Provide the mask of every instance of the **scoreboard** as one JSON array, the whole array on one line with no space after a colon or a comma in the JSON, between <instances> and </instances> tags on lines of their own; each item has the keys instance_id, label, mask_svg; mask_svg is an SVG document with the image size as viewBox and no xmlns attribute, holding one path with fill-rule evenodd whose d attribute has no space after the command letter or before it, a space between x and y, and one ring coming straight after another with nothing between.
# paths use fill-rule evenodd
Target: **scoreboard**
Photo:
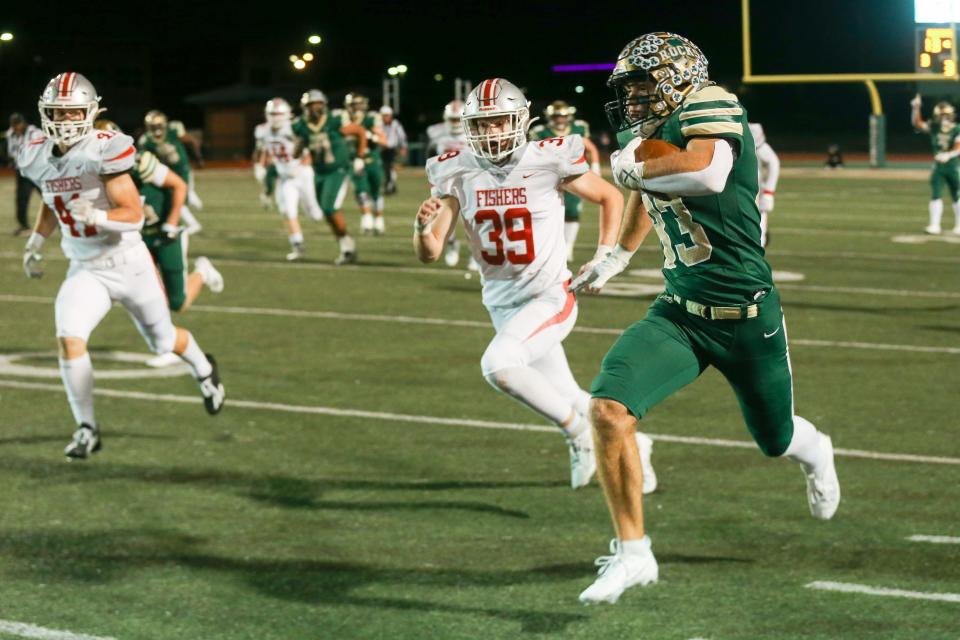
<instances>
[{"instance_id":1,"label":"scoreboard","mask_svg":"<svg viewBox=\"0 0 960 640\"><path fill-rule=\"evenodd\" d=\"M955 56L955 41L953 29L944 27L919 27L916 29L915 68L916 73L924 73L953 76L957 71L957 62Z\"/></svg>"}]
</instances>

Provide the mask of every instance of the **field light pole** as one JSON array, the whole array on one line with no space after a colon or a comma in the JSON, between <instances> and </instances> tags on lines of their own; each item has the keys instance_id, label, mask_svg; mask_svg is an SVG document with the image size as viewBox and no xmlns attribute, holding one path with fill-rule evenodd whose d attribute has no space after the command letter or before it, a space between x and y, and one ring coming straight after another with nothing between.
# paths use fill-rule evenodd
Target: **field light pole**
<instances>
[{"instance_id":1,"label":"field light pole","mask_svg":"<svg viewBox=\"0 0 960 640\"><path fill-rule=\"evenodd\" d=\"M390 67L387 71L388 77L383 80L383 104L387 106L391 106L395 114L399 114L400 110L399 105L400 86L399 79L405 75L409 68L404 64Z\"/></svg>"}]
</instances>

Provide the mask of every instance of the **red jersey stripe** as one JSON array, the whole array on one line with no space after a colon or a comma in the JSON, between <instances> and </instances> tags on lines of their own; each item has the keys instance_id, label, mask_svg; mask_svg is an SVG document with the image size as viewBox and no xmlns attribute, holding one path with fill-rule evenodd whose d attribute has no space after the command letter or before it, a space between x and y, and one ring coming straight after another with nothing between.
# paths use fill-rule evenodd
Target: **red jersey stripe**
<instances>
[{"instance_id":1,"label":"red jersey stripe","mask_svg":"<svg viewBox=\"0 0 960 640\"><path fill-rule=\"evenodd\" d=\"M124 158L136 152L134 146L130 146L127 150L116 156L112 158L106 160L106 162L110 162Z\"/></svg>"}]
</instances>

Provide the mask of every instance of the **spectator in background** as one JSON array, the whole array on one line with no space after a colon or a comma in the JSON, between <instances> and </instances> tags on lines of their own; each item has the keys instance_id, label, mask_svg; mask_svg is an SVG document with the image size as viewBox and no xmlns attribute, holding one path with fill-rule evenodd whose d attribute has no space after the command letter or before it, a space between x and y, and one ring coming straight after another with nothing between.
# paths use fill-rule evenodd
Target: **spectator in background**
<instances>
[{"instance_id":1,"label":"spectator in background","mask_svg":"<svg viewBox=\"0 0 960 640\"><path fill-rule=\"evenodd\" d=\"M825 168L833 169L844 168L844 163L840 147L838 144L830 144L828 147L828 155L825 164Z\"/></svg>"},{"instance_id":2,"label":"spectator in background","mask_svg":"<svg viewBox=\"0 0 960 640\"><path fill-rule=\"evenodd\" d=\"M380 110L383 123L383 129L387 140L386 144L381 150L381 156L385 171L386 177L385 194L391 195L397 192L396 180L397 174L394 165L398 155L402 159L407 157L407 137L403 126L394 116L393 109L385 104Z\"/></svg>"},{"instance_id":3,"label":"spectator in background","mask_svg":"<svg viewBox=\"0 0 960 640\"><path fill-rule=\"evenodd\" d=\"M31 192L38 189L31 181L22 175L16 165L17 157L21 148L35 138L42 136L41 130L27 122L23 115L19 113L12 113L9 122L10 126L5 135L7 139L7 154L10 164L16 171L16 186L15 191L17 228L13 232L14 236L29 234L31 230L28 219L28 208Z\"/></svg>"}]
</instances>

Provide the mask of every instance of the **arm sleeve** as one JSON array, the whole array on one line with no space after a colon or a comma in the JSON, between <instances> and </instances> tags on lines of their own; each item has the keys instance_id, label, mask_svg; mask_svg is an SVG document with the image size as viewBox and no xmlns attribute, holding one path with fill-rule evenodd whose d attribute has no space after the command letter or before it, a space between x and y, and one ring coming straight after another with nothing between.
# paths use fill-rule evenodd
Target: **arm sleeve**
<instances>
[{"instance_id":1,"label":"arm sleeve","mask_svg":"<svg viewBox=\"0 0 960 640\"><path fill-rule=\"evenodd\" d=\"M557 174L562 178L582 175L590 169L586 159L585 150L582 137L576 133L559 139L561 143L556 145L548 143L544 147L555 149L557 153Z\"/></svg>"},{"instance_id":2,"label":"arm sleeve","mask_svg":"<svg viewBox=\"0 0 960 640\"><path fill-rule=\"evenodd\" d=\"M764 143L757 150L757 158L766 168L766 176L761 185L761 189L765 191L775 192L779 176L780 164L779 158L769 144Z\"/></svg>"},{"instance_id":3,"label":"arm sleeve","mask_svg":"<svg viewBox=\"0 0 960 640\"><path fill-rule=\"evenodd\" d=\"M119 133L105 140L102 148L99 172L102 175L116 174L128 171L134 167L136 151L132 137Z\"/></svg>"},{"instance_id":4,"label":"arm sleeve","mask_svg":"<svg viewBox=\"0 0 960 640\"><path fill-rule=\"evenodd\" d=\"M652 191L682 196L702 196L718 194L724 190L728 177L733 166L734 157L731 143L721 140L715 140L714 152L710 165L699 171L662 176L643 180L643 188Z\"/></svg>"}]
</instances>

